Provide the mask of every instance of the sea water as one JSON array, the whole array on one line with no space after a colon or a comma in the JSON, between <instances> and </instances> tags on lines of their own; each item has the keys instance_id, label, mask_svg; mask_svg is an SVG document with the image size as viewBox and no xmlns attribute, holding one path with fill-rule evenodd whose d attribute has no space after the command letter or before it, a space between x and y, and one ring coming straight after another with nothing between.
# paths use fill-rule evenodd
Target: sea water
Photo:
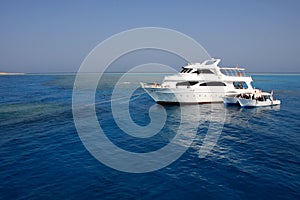
<instances>
[{"instance_id":1,"label":"sea water","mask_svg":"<svg viewBox=\"0 0 300 200\"><path fill-rule=\"evenodd\" d=\"M275 98L282 100L282 106L248 109L235 106L226 107L222 104L213 105L217 112L224 113L225 117L221 132L209 153L204 157L198 154L209 128L212 105L171 105L160 107L141 89L136 89L130 99L129 112L132 119L138 126L146 126L150 123L149 108L163 109L167 112L166 124L158 134L150 138L136 138L125 133L118 127L111 110L113 89L116 85L120 86L125 96L128 88L139 80L158 82L164 77L158 74L133 74L129 80L117 83L121 74L108 74L100 80L95 96L95 109L99 123L108 138L118 147L131 152L142 153L154 151L164 147L175 137L181 122L181 109L188 110L187 122L182 125L186 132L195 131L195 137L183 155L169 165L161 169L146 173L129 173L116 170L100 162L90 154L82 142L75 127L72 111L72 94L75 75L53 75L0 76L0 199L300 199L300 193L300 82L300 75L253 75L254 86L265 91L274 91ZM121 95L115 101L120 104L124 103ZM198 122L196 130L191 129ZM184 141L180 145L186 145Z\"/></svg>"}]
</instances>

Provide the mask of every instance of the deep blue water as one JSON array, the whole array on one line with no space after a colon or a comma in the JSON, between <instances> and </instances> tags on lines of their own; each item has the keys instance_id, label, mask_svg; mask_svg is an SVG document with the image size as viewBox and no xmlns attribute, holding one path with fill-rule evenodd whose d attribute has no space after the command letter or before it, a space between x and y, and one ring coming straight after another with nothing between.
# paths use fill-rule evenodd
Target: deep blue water
<instances>
[{"instance_id":1,"label":"deep blue water","mask_svg":"<svg viewBox=\"0 0 300 200\"><path fill-rule=\"evenodd\" d=\"M300 79L300 75L257 75L253 76L255 87L268 91L273 90L276 97L282 101L282 105L278 107L243 109L236 107L226 107L219 105L220 112L226 111L225 123L220 136L212 151L204 158L199 157L199 148L203 142L209 123L205 117L208 113L191 113L191 123L184 124L187 131L193 122L192 117L198 114L204 116L200 123L194 142L180 158L170 165L157 171L146 173L128 173L115 170L99 162L85 148L78 135L74 124L72 112L72 92L74 76L70 75L27 75L23 76L0 76L0 199L162 199L300 199ZM180 111L178 106L164 106L168 115L167 122L158 136L147 140L130 137L122 132L115 123L110 108L109 101L113 86L118 75L110 74L108 78L101 80L96 95L96 110L99 122L108 137L119 147L129 151L138 152L149 152L160 148L168 144L169 140L173 138L179 125ZM132 97L130 104L130 113L134 121L141 126L147 125L150 121L148 110L150 106L156 106L149 96L138 89L134 94L142 94ZM201 111L209 112L211 105L185 105L184 109L189 109L193 110L194 106L199 106ZM124 92L131 82L123 82ZM150 76L143 79L153 79ZM156 77L158 81L163 77Z\"/></svg>"}]
</instances>

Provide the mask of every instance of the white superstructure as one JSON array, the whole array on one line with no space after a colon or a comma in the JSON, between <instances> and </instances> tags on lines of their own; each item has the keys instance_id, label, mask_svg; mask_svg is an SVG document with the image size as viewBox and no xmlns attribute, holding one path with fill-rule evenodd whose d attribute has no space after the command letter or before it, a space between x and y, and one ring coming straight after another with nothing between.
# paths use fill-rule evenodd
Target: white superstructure
<instances>
[{"instance_id":1,"label":"white superstructure","mask_svg":"<svg viewBox=\"0 0 300 200\"><path fill-rule=\"evenodd\" d=\"M200 103L223 102L222 97L229 94L236 94L248 92L252 92L253 88L251 84L252 80L251 76L246 76L243 68L223 68L218 66L220 59L212 59L202 62L204 63L192 63L184 66L181 72L175 75L166 76L161 84L153 83L141 83L142 86L149 95L158 103Z\"/></svg>"}]
</instances>

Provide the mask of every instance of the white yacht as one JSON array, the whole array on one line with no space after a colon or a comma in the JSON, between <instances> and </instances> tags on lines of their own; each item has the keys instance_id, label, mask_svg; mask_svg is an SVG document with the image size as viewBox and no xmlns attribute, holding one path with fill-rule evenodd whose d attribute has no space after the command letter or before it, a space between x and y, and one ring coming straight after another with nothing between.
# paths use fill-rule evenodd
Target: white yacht
<instances>
[{"instance_id":1,"label":"white yacht","mask_svg":"<svg viewBox=\"0 0 300 200\"><path fill-rule=\"evenodd\" d=\"M141 83L142 88L158 103L162 104L167 103L202 103L223 102L222 98L226 95L232 95L250 92L254 92L251 83L253 81L251 77L246 75L244 69L239 67L231 68L219 67L220 59L210 59L212 60L207 60L201 63L191 63L186 66L184 66L181 72L175 75L166 76L161 84L155 83Z\"/></svg>"}]
</instances>

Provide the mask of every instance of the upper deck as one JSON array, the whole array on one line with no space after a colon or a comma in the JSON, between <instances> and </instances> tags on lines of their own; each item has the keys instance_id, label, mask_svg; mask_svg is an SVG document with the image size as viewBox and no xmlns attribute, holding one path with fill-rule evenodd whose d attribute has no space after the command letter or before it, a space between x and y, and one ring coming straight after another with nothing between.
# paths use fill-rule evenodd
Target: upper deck
<instances>
[{"instance_id":1,"label":"upper deck","mask_svg":"<svg viewBox=\"0 0 300 200\"><path fill-rule=\"evenodd\" d=\"M244 81L251 82L252 78L251 77L246 75L245 73L245 69L244 68L234 67L236 68L220 67L218 65L221 60L219 59L210 59L212 60L207 60L201 63L190 63L182 68L181 73L180 71L178 75L167 76L163 79L166 81L170 81L191 80L201 80L205 81L209 80L214 81L218 80L231 82L232 81Z\"/></svg>"},{"instance_id":2,"label":"upper deck","mask_svg":"<svg viewBox=\"0 0 300 200\"><path fill-rule=\"evenodd\" d=\"M186 66L182 67L183 68L180 73L180 74L184 75L185 74L193 74L195 73L199 75L200 74L209 74L222 75L232 77L247 77L246 73L245 75L245 70L244 68L234 67L236 68L219 67L218 64L219 64L221 60L219 59L214 59L210 60L207 60L202 63L190 63Z\"/></svg>"}]
</instances>

